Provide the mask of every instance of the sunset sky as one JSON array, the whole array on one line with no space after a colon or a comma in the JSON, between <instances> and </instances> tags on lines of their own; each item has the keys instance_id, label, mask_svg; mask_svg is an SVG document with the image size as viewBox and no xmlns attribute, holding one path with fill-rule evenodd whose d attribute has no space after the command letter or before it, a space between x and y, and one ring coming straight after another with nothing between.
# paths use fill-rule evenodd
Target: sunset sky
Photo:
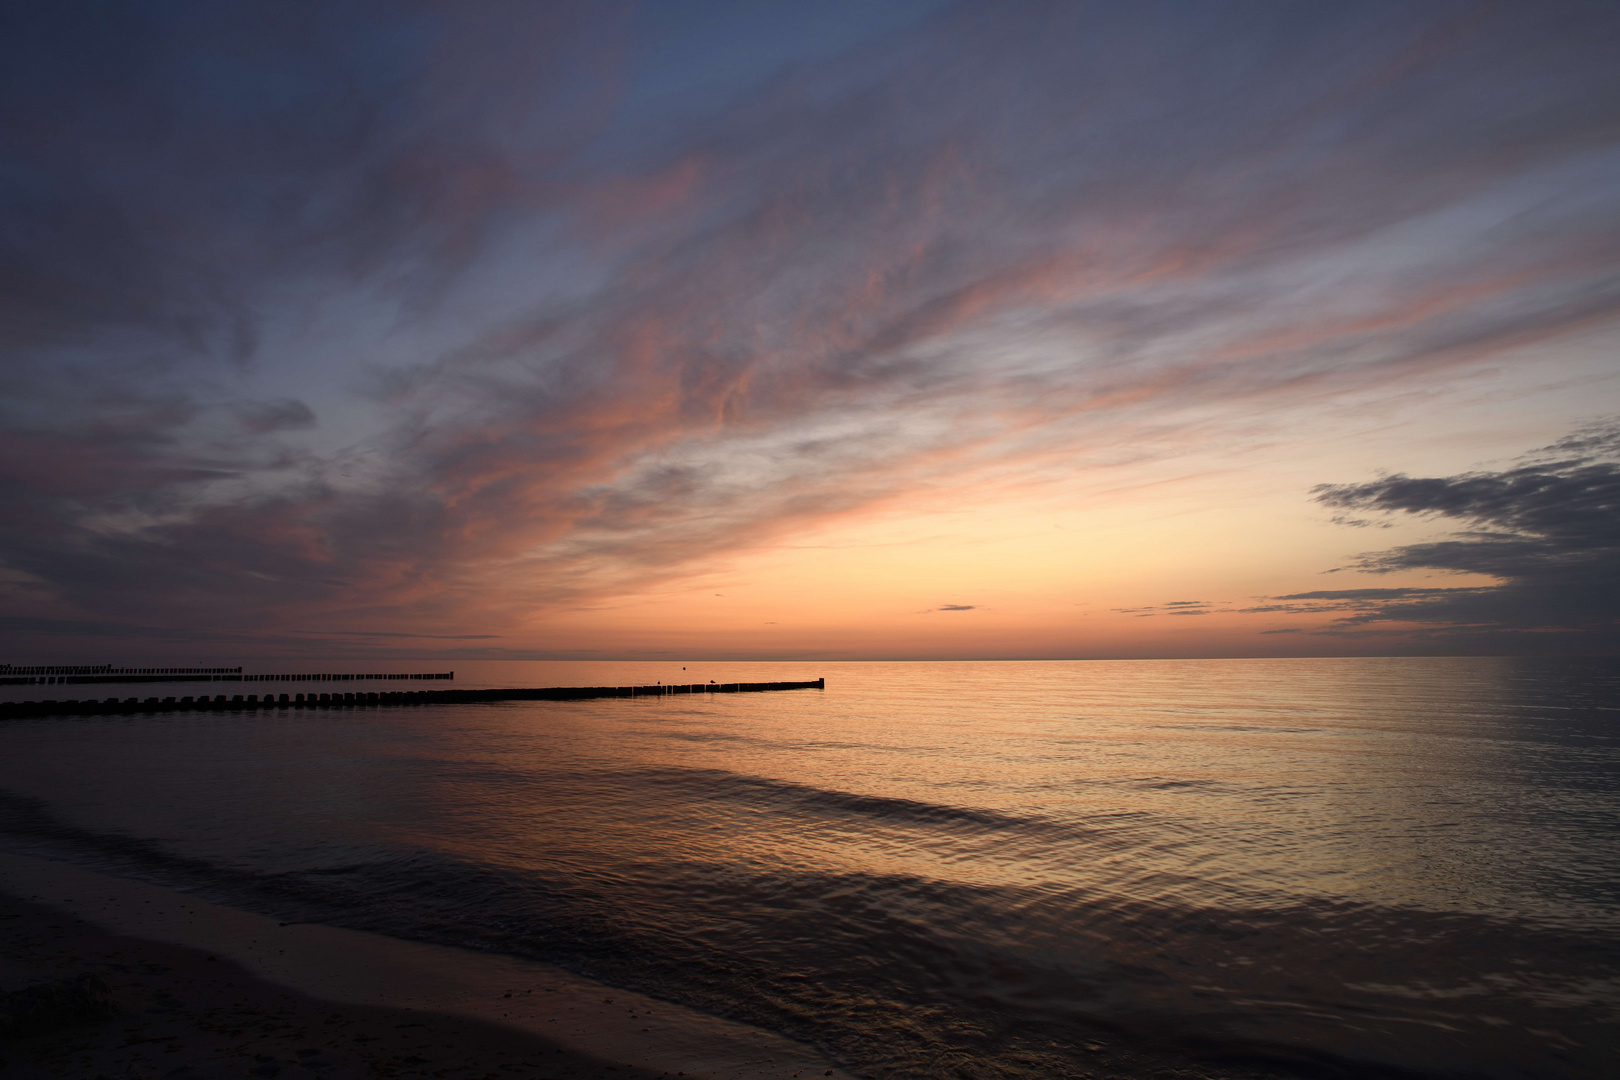
<instances>
[{"instance_id":1,"label":"sunset sky","mask_svg":"<svg viewBox=\"0 0 1620 1080\"><path fill-rule=\"evenodd\" d=\"M0 351L0 660L225 659L242 656L845 658L1043 658L1617 651L1620 634L1620 5L1598 2L1061 2L290 3L33 3L0 7Z\"/></svg>"}]
</instances>

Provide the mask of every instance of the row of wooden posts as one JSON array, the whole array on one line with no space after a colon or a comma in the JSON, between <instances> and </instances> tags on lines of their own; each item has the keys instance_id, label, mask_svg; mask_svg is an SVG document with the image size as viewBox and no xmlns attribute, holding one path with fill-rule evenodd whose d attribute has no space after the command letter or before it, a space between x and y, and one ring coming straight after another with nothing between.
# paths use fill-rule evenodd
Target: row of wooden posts
<instances>
[{"instance_id":1,"label":"row of wooden posts","mask_svg":"<svg viewBox=\"0 0 1620 1080\"><path fill-rule=\"evenodd\" d=\"M350 674L319 673L315 674L244 674L238 669L219 669L235 673L186 672L178 668L156 674L121 674L115 673L38 675L24 676L0 674L0 685L72 685L95 684L139 684L181 682L222 682L243 683L266 682L324 682L434 680L454 680L454 672L428 673Z\"/></svg>"},{"instance_id":2,"label":"row of wooden posts","mask_svg":"<svg viewBox=\"0 0 1620 1080\"><path fill-rule=\"evenodd\" d=\"M643 698L690 694L739 693L825 688L824 678L808 681L650 685L610 687L571 687L315 693L291 695L215 695L88 700L0 702L0 720L47 716L92 715L122 715L185 711L238 711L479 703L510 701L560 701L615 697Z\"/></svg>"},{"instance_id":3,"label":"row of wooden posts","mask_svg":"<svg viewBox=\"0 0 1620 1080\"><path fill-rule=\"evenodd\" d=\"M0 662L0 676L58 676L117 675L155 676L170 675L241 674L243 667L131 667L106 664L96 665L16 665Z\"/></svg>"}]
</instances>

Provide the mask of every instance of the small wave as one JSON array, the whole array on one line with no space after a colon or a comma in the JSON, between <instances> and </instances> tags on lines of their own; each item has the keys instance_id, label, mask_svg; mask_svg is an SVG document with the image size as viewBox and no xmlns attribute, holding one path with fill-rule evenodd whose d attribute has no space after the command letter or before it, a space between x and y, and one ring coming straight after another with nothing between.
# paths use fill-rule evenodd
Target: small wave
<instances>
[{"instance_id":1,"label":"small wave","mask_svg":"<svg viewBox=\"0 0 1620 1080\"><path fill-rule=\"evenodd\" d=\"M827 814L855 816L878 821L996 831L1011 830L1075 832L1073 827L1040 816L1021 816L983 808L949 805L896 797L856 793L808 785L785 780L710 769L680 769L658 768L619 773L626 782L681 789L696 798L740 801Z\"/></svg>"},{"instance_id":2,"label":"small wave","mask_svg":"<svg viewBox=\"0 0 1620 1080\"><path fill-rule=\"evenodd\" d=\"M1144 790L1208 789L1216 788L1221 786L1218 781L1203 779L1167 779L1159 777L1150 777L1136 780L1133 785Z\"/></svg>"}]
</instances>

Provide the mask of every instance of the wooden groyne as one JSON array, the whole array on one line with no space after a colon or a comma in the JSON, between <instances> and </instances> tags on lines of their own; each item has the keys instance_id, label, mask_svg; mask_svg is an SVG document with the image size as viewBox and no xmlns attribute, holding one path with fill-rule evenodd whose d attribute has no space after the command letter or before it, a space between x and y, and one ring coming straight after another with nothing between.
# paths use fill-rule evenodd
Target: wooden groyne
<instances>
[{"instance_id":1,"label":"wooden groyne","mask_svg":"<svg viewBox=\"0 0 1620 1080\"><path fill-rule=\"evenodd\" d=\"M242 674L243 666L229 667L130 667L106 664L98 665L15 665L0 662L0 676L82 676L105 675L149 675Z\"/></svg>"},{"instance_id":2,"label":"wooden groyne","mask_svg":"<svg viewBox=\"0 0 1620 1080\"><path fill-rule=\"evenodd\" d=\"M256 683L269 682L327 682L429 680L453 680L455 672L431 673L373 673L369 674L329 673L305 674L243 674L241 667L230 669L134 669L70 673L52 673L42 668L38 674L12 674L0 666L0 685L148 684L153 683L194 682Z\"/></svg>"},{"instance_id":3,"label":"wooden groyne","mask_svg":"<svg viewBox=\"0 0 1620 1080\"><path fill-rule=\"evenodd\" d=\"M175 712L238 712L295 709L365 708L516 701L566 701L602 698L641 698L696 694L725 694L825 688L824 679L804 681L573 687L315 693L165 697L0 702L0 720L50 716L128 715Z\"/></svg>"}]
</instances>

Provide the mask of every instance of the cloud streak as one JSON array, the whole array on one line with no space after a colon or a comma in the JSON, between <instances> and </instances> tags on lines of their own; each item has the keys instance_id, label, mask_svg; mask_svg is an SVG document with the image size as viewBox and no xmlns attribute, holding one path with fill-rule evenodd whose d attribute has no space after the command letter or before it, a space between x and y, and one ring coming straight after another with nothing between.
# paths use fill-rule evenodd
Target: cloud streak
<instances>
[{"instance_id":1,"label":"cloud streak","mask_svg":"<svg viewBox=\"0 0 1620 1080\"><path fill-rule=\"evenodd\" d=\"M1163 604L1131 608L1121 608L1113 609L1118 613L1132 615L1138 617L1148 617L1161 615L1180 616L1192 616L1205 615L1226 605L1213 605L1207 601L1187 601L1171 601Z\"/></svg>"},{"instance_id":2,"label":"cloud streak","mask_svg":"<svg viewBox=\"0 0 1620 1080\"><path fill-rule=\"evenodd\" d=\"M16 619L84 618L108 626L197 625L270 636L318 618L403 633L473 634L676 579L719 558L908 493L1094 458L1142 437L1190 446L1235 410L1261 414L1470 363L1616 315L1615 117L1620 96L1608 72L1618 19L1598 6L1115 4L959 9L652 109L633 95L634 14L595 6L482 4L416 10L288 4L102 11L64 5L16 19L0 64L7 144L15 149L0 256L9 393L0 411L0 587ZM1487 490L1349 486L1319 496L1344 513L1450 513L1487 531L1361 568L1445 567L1505 576L1516 558L1556 563L1551 520L1491 516ZM1365 613L1464 611L1456 595L1370 600Z\"/></svg>"}]
</instances>

